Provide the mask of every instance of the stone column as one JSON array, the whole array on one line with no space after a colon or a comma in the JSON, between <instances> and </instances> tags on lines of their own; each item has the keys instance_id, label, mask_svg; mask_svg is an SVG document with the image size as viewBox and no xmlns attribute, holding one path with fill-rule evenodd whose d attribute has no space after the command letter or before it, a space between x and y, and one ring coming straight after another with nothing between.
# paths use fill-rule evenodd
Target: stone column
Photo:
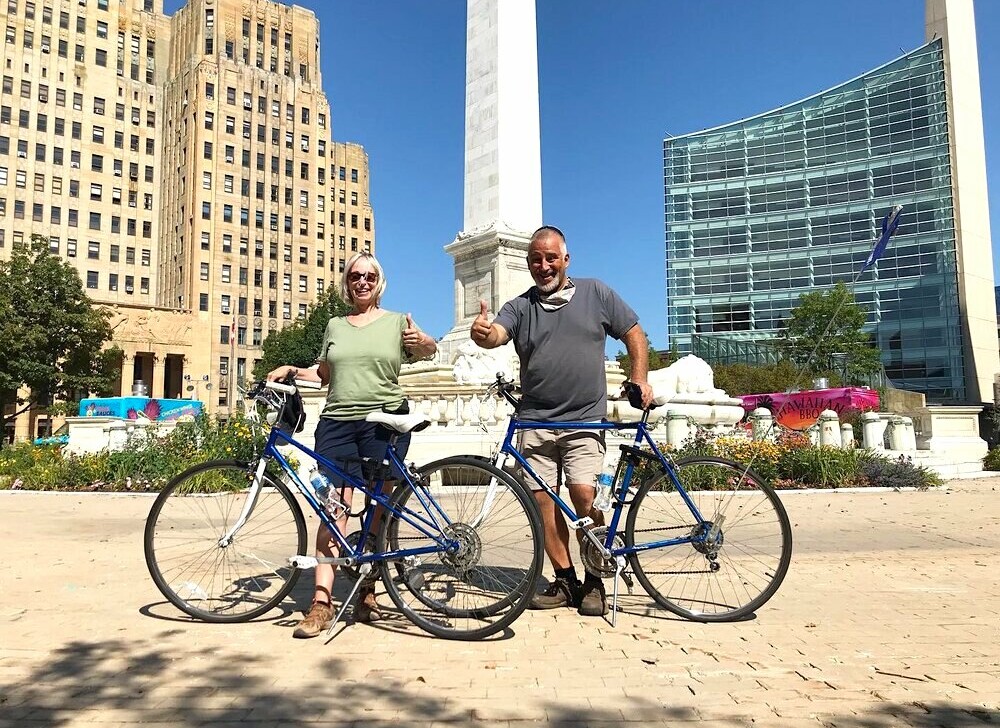
<instances>
[{"instance_id":1,"label":"stone column","mask_svg":"<svg viewBox=\"0 0 1000 728\"><path fill-rule=\"evenodd\" d=\"M121 396L130 396L134 380L134 362L135 352L130 353L124 353L122 357L121 386Z\"/></svg>"},{"instance_id":2,"label":"stone column","mask_svg":"<svg viewBox=\"0 0 1000 728\"><path fill-rule=\"evenodd\" d=\"M166 355L162 353L154 352L153 358L152 381L149 389L151 398L164 398L164 383Z\"/></svg>"},{"instance_id":3,"label":"stone column","mask_svg":"<svg viewBox=\"0 0 1000 728\"><path fill-rule=\"evenodd\" d=\"M944 47L950 154L959 295L967 402L976 404L993 400L993 377L1000 367L992 258L991 236L980 79L973 3L966 0L926 0L925 30L927 42L940 37Z\"/></svg>"},{"instance_id":4,"label":"stone column","mask_svg":"<svg viewBox=\"0 0 1000 728\"><path fill-rule=\"evenodd\" d=\"M530 235L542 222L539 113L538 108L537 45L534 0L467 0L467 18L464 209L463 229L445 249L453 257L455 268L455 324L439 345L439 359L449 364L467 340L471 322L480 312L479 300L486 300L493 316L502 304L531 286L525 258Z\"/></svg>"}]
</instances>

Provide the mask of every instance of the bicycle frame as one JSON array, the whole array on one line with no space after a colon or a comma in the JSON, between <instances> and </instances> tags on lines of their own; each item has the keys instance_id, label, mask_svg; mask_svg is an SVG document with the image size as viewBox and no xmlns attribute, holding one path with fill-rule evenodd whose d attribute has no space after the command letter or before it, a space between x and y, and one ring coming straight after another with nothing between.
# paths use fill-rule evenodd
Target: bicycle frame
<instances>
[{"instance_id":1,"label":"bicycle frame","mask_svg":"<svg viewBox=\"0 0 1000 728\"><path fill-rule=\"evenodd\" d=\"M272 427L266 444L257 463L252 486L252 495L248 498L240 515L233 527L220 540L220 545L227 545L244 524L256 505L257 497L263 484L266 467L269 461L274 460L304 498L340 546L341 554L333 563L351 566L374 562L402 559L442 551L454 551L460 546L456 540L445 537L439 517L446 527L452 522L429 493L423 493L412 480L406 466L399 457L394 447L395 435L390 439L381 466L393 465L397 467L423 507L428 518L408 508L398 509L383 492L384 478L377 479L373 489L369 490L364 482L350 475L334 463L297 441L277 427ZM352 547L316 496L313 489L305 485L286 459L277 449L278 445L291 445L345 481L345 485L363 493L385 509L388 514L398 517L434 541L438 545L378 553L365 553L365 546L369 538L376 508L369 508L363 521L361 533L357 547Z\"/></svg>"},{"instance_id":2,"label":"bicycle frame","mask_svg":"<svg viewBox=\"0 0 1000 728\"><path fill-rule=\"evenodd\" d=\"M577 529L589 524L589 517L581 518L569 504L532 469L524 457L513 444L514 434L519 431L535 429L608 431L617 430L626 431L635 430L635 437L632 447L622 446L624 454L628 452L657 461L690 511L697 524L706 524L705 519L680 482L673 467L660 451L650 435L647 420L649 413L645 413L640 421L631 423L604 421L598 422L540 422L517 419L516 410L509 421L505 437L494 462L502 469L506 457L512 457L548 496L569 520L572 527ZM686 543L702 542L713 536L704 529L697 529L700 535L669 539L636 545L613 548L627 494L635 466L633 459L626 459L624 472L614 496L613 512L603 543L598 544L603 548L605 557L626 556L643 551ZM649 446L651 453L642 452L638 449L644 444ZM513 404L517 401L512 398L507 398Z\"/></svg>"}]
</instances>

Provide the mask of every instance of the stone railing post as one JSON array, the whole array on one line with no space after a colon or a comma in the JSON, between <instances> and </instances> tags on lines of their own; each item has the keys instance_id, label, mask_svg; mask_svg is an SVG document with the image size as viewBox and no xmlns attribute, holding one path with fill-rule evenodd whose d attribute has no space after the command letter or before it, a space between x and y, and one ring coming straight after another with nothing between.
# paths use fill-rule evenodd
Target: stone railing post
<instances>
[{"instance_id":1,"label":"stone railing post","mask_svg":"<svg viewBox=\"0 0 1000 728\"><path fill-rule=\"evenodd\" d=\"M889 418L890 427L889 432L889 449L896 451L909 452L916 449L916 444L913 424L911 418L895 415Z\"/></svg>"},{"instance_id":2,"label":"stone railing post","mask_svg":"<svg viewBox=\"0 0 1000 728\"><path fill-rule=\"evenodd\" d=\"M862 415L863 445L867 448L876 451L881 451L885 449L883 439L888 422L882 419L878 412L867 412Z\"/></svg>"},{"instance_id":3,"label":"stone railing post","mask_svg":"<svg viewBox=\"0 0 1000 728\"><path fill-rule=\"evenodd\" d=\"M840 431L838 414L834 411L828 409L821 412L819 416L817 424L819 429L819 444L823 446L842 447L842 440Z\"/></svg>"},{"instance_id":4,"label":"stone railing post","mask_svg":"<svg viewBox=\"0 0 1000 728\"><path fill-rule=\"evenodd\" d=\"M683 443L690 435L690 428L688 418L685 414L668 410L666 415L667 419L666 434L667 444L676 447L681 447Z\"/></svg>"},{"instance_id":5,"label":"stone railing post","mask_svg":"<svg viewBox=\"0 0 1000 728\"><path fill-rule=\"evenodd\" d=\"M853 427L850 423L843 423L840 428L841 430L841 439L842 447L846 449L853 449L855 446L855 439Z\"/></svg>"},{"instance_id":6,"label":"stone railing post","mask_svg":"<svg viewBox=\"0 0 1000 728\"><path fill-rule=\"evenodd\" d=\"M775 431L773 425L773 416L770 410L764 407L760 407L753 410L750 417L752 437L752 440L775 439Z\"/></svg>"}]
</instances>

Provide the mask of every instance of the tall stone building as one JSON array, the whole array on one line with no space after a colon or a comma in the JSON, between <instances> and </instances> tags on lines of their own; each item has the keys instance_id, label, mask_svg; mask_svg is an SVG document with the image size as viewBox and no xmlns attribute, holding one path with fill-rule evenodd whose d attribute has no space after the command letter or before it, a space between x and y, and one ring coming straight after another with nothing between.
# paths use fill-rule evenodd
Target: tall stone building
<instances>
[{"instance_id":1,"label":"tall stone building","mask_svg":"<svg viewBox=\"0 0 1000 728\"><path fill-rule=\"evenodd\" d=\"M369 200L367 156L359 146L332 142L330 108L321 84L318 21L311 11L264 0L193 0L171 17L164 16L162 0L2 0L6 42L0 117L0 257L36 233L49 239L52 249L76 266L93 300L114 306L115 343L125 351L118 393L128 394L137 379L148 384L151 397L198 397L214 412L232 408L235 383L248 377L265 336L305 313L309 304L338 280L345 259L355 250L374 250L374 222ZM25 438L47 427L34 416L19 418L16 435Z\"/></svg>"}]
</instances>

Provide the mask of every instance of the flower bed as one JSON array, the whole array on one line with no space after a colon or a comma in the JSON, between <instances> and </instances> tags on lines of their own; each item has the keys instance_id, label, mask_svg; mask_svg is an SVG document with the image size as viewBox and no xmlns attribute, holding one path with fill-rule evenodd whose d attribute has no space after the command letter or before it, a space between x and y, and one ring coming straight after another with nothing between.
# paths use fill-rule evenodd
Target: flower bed
<instances>
[{"instance_id":1,"label":"flower bed","mask_svg":"<svg viewBox=\"0 0 1000 728\"><path fill-rule=\"evenodd\" d=\"M778 489L867 487L907 487L924 488L940 485L943 481L937 474L902 457L896 460L867 449L848 449L826 446L814 446L805 434L784 430L775 441L750 439L730 436L714 436L700 430L677 449L660 443L659 448L676 460L693 456L714 456L748 464L755 473ZM638 474L642 479L652 473L652 465L643 465Z\"/></svg>"},{"instance_id":2,"label":"flower bed","mask_svg":"<svg viewBox=\"0 0 1000 728\"><path fill-rule=\"evenodd\" d=\"M244 417L238 415L224 422L203 415L192 422L179 422L172 431L162 435L151 427L144 437L132 437L124 449L79 455L66 454L59 445L39 446L28 443L20 443L0 450L0 489L63 490L158 491L175 475L191 465L213 459L249 460L263 447L264 439Z\"/></svg>"}]
</instances>

